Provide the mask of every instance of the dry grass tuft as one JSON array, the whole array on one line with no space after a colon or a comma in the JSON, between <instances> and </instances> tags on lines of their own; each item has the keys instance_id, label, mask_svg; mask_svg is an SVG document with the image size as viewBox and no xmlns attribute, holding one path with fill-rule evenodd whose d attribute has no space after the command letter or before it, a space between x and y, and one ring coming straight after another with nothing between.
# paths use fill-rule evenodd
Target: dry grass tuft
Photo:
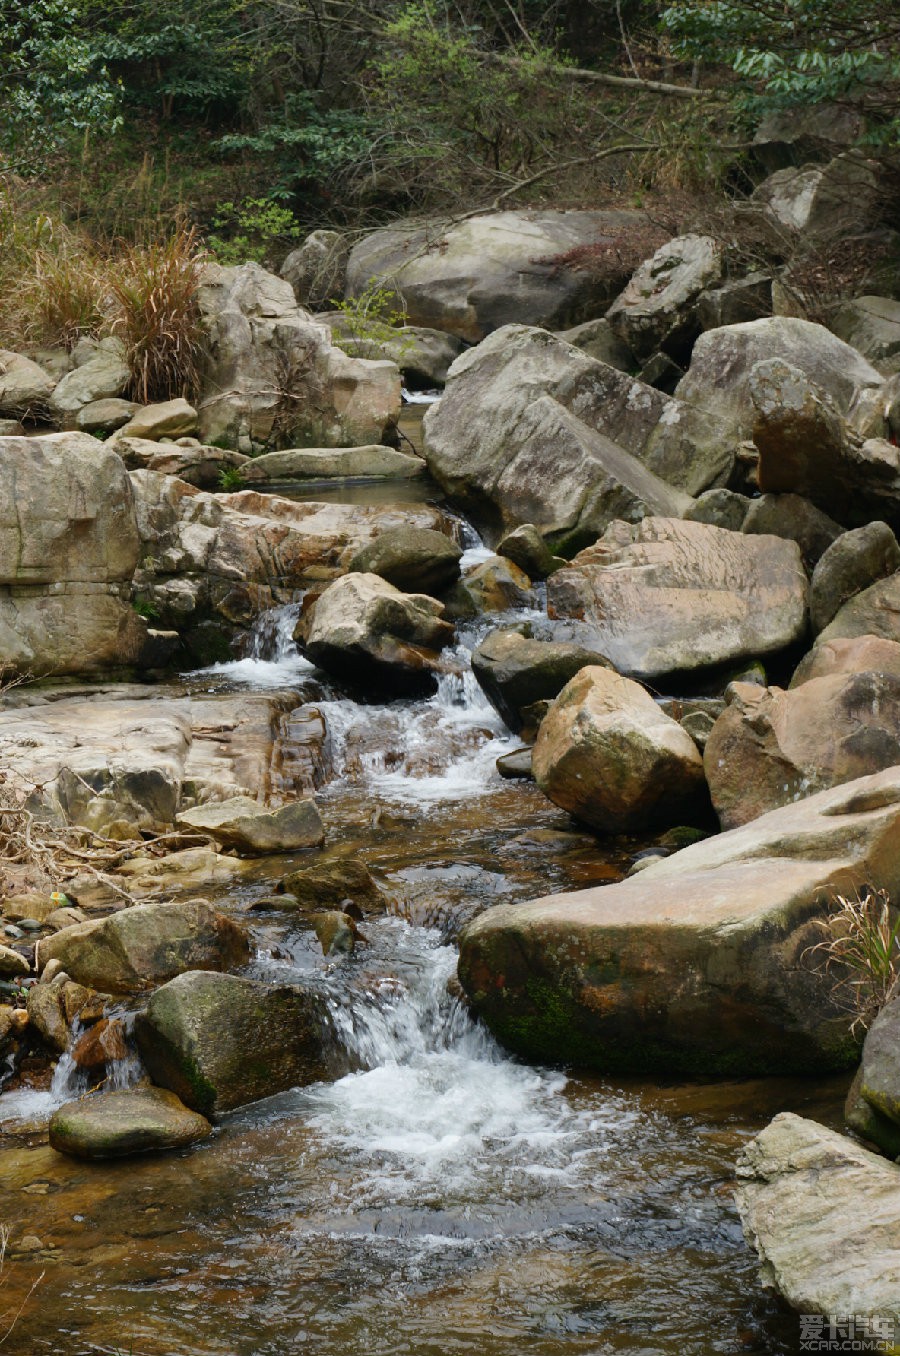
<instances>
[{"instance_id":1,"label":"dry grass tuft","mask_svg":"<svg viewBox=\"0 0 900 1356\"><path fill-rule=\"evenodd\" d=\"M130 248L109 272L109 285L117 312L110 328L125 342L126 358L132 373L129 396L143 403L166 400L179 396L189 397L198 389L201 340L197 296L205 256L200 247L196 230L181 224L170 238L160 243Z\"/></svg>"},{"instance_id":2,"label":"dry grass tuft","mask_svg":"<svg viewBox=\"0 0 900 1356\"><path fill-rule=\"evenodd\" d=\"M838 895L829 917L816 923L826 936L805 953L818 961L817 969L832 980L834 998L853 1018L850 1030L867 1029L879 1012L896 994L900 977L900 911L891 902L886 892L865 886L855 898Z\"/></svg>"}]
</instances>

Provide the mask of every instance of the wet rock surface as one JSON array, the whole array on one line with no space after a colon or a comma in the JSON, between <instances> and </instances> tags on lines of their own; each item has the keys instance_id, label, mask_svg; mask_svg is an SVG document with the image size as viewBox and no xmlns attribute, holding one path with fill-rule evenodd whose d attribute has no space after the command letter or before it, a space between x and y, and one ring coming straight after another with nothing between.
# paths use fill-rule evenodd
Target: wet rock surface
<instances>
[{"instance_id":1,"label":"wet rock surface","mask_svg":"<svg viewBox=\"0 0 900 1356\"><path fill-rule=\"evenodd\" d=\"M189 1110L171 1093L159 1088L146 1087L95 1094L85 1099L62 1106L53 1114L49 1129L50 1144L57 1151L80 1159L97 1160L124 1157L142 1153L185 1148L206 1138L212 1133L212 1127L205 1117Z\"/></svg>"}]
</instances>

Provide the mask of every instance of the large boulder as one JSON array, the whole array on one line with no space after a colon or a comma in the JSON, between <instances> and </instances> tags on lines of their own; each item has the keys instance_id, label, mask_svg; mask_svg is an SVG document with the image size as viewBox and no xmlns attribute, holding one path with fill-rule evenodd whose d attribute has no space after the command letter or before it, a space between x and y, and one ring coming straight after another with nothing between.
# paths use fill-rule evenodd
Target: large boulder
<instances>
[{"instance_id":1,"label":"large boulder","mask_svg":"<svg viewBox=\"0 0 900 1356\"><path fill-rule=\"evenodd\" d=\"M689 507L689 497L729 477L735 446L717 420L690 408L541 330L512 325L496 333L454 363L442 399L430 408L425 419L425 453L430 471L448 493L463 502L478 519L509 527L528 521L552 536L595 537L616 516L637 520L647 512L677 517Z\"/></svg>"},{"instance_id":2,"label":"large boulder","mask_svg":"<svg viewBox=\"0 0 900 1356\"><path fill-rule=\"evenodd\" d=\"M305 629L304 649L312 661L329 671L353 682L367 682L402 690L429 690L434 686L433 674L438 665L438 652L452 640L455 629L442 619L443 605L424 594L405 594L375 574L356 573L347 575L331 584L315 603L310 624Z\"/></svg>"},{"instance_id":3,"label":"large boulder","mask_svg":"<svg viewBox=\"0 0 900 1356\"><path fill-rule=\"evenodd\" d=\"M705 797L702 760L693 739L678 723L666 715L643 687L605 667L584 667L565 686L542 721L532 755L532 772L539 787L550 800L593 828L606 833L634 832L648 827L690 820L703 808Z\"/></svg>"},{"instance_id":4,"label":"large boulder","mask_svg":"<svg viewBox=\"0 0 900 1356\"><path fill-rule=\"evenodd\" d=\"M283 263L279 273L292 285L297 301L303 306L313 310L343 297L347 259L350 247L350 239L336 230L319 229L311 232L299 246L290 252Z\"/></svg>"},{"instance_id":5,"label":"large boulder","mask_svg":"<svg viewBox=\"0 0 900 1356\"><path fill-rule=\"evenodd\" d=\"M831 328L838 336L860 352L875 365L900 356L900 301L880 296L861 296L845 303L831 320Z\"/></svg>"},{"instance_id":6,"label":"large boulder","mask_svg":"<svg viewBox=\"0 0 900 1356\"><path fill-rule=\"evenodd\" d=\"M193 434L197 427L197 411L183 397L151 404L137 408L130 421L122 427L122 436L126 436L154 441L164 438L175 438Z\"/></svg>"},{"instance_id":7,"label":"large boulder","mask_svg":"<svg viewBox=\"0 0 900 1356\"><path fill-rule=\"evenodd\" d=\"M133 906L103 919L74 925L40 941L38 962L42 969L50 960L58 959L66 973L80 984L113 993L129 993L152 987L188 970L224 970L247 963L250 947L245 931L202 899L175 903L156 902Z\"/></svg>"},{"instance_id":8,"label":"large boulder","mask_svg":"<svg viewBox=\"0 0 900 1356\"><path fill-rule=\"evenodd\" d=\"M760 207L785 234L801 236L808 242L817 238L832 241L844 236L865 232L877 223L884 202L877 165L855 153L838 155L826 164L784 168L773 173L753 190L751 201Z\"/></svg>"},{"instance_id":9,"label":"large boulder","mask_svg":"<svg viewBox=\"0 0 900 1356\"><path fill-rule=\"evenodd\" d=\"M364 505L294 501L249 490L223 496L202 492L176 478L142 470L132 474L143 559L134 583L153 605L165 625L195 632L197 622L210 616L228 625L247 624L266 608L295 601L297 589L330 580L347 570L354 555L379 534L397 527L440 529L447 522L440 511L428 505Z\"/></svg>"},{"instance_id":10,"label":"large boulder","mask_svg":"<svg viewBox=\"0 0 900 1356\"><path fill-rule=\"evenodd\" d=\"M722 278L722 258L720 245L711 237L692 233L673 239L660 247L652 257L640 265L628 285L607 312L607 318L614 331L641 361L660 350L679 360L686 358L701 328L698 310L699 294Z\"/></svg>"},{"instance_id":11,"label":"large boulder","mask_svg":"<svg viewBox=\"0 0 900 1356\"><path fill-rule=\"evenodd\" d=\"M246 453L268 446L353 446L381 442L395 429L400 409L400 377L395 363L354 359L332 345L327 327L316 323L297 304L290 284L250 262L238 268L207 265L198 295L206 356L199 402L200 435L204 442L222 442Z\"/></svg>"},{"instance_id":12,"label":"large boulder","mask_svg":"<svg viewBox=\"0 0 900 1356\"><path fill-rule=\"evenodd\" d=\"M56 385L56 379L35 362L23 355L7 349L0 349L0 414L17 418L30 415L44 415L51 395Z\"/></svg>"},{"instance_id":13,"label":"large boulder","mask_svg":"<svg viewBox=\"0 0 900 1356\"><path fill-rule=\"evenodd\" d=\"M865 523L875 516L895 520L900 516L900 449L884 438L861 439L847 424L827 392L795 365L778 357L758 362L749 373L748 389L754 413L752 435L759 454L757 478L761 491L804 495L845 525Z\"/></svg>"},{"instance_id":14,"label":"large boulder","mask_svg":"<svg viewBox=\"0 0 900 1356\"><path fill-rule=\"evenodd\" d=\"M900 1169L846 1136L795 1114L781 1113L743 1150L739 1161L736 1197L746 1237L760 1257L762 1281L806 1316L810 1343L841 1347L844 1332L853 1332L845 1345L864 1350L889 1349L900 1321ZM831 1332L839 1334L834 1342L828 1340Z\"/></svg>"},{"instance_id":15,"label":"large boulder","mask_svg":"<svg viewBox=\"0 0 900 1356\"><path fill-rule=\"evenodd\" d=\"M571 619L572 637L605 656L620 672L649 679L774 653L802 638L806 625L806 580L798 547L794 542L767 536L747 536L703 523L648 517L636 526L617 521L595 545L576 555L569 568L554 573L547 582L548 609L552 617Z\"/></svg>"},{"instance_id":16,"label":"large boulder","mask_svg":"<svg viewBox=\"0 0 900 1356\"><path fill-rule=\"evenodd\" d=\"M520 730L523 724L522 711L536 702L554 699L578 671L590 665L605 665L603 657L577 645L533 638L522 629L511 627L491 630L472 652L472 670L484 692L511 729Z\"/></svg>"},{"instance_id":17,"label":"large boulder","mask_svg":"<svg viewBox=\"0 0 900 1356\"><path fill-rule=\"evenodd\" d=\"M235 850L242 855L271 854L289 852L320 846L324 839L324 827L315 801L311 799L289 802L281 806L269 808L245 796L207 803L181 812L176 821L180 826L207 834L223 847Z\"/></svg>"},{"instance_id":18,"label":"large boulder","mask_svg":"<svg viewBox=\"0 0 900 1356\"><path fill-rule=\"evenodd\" d=\"M296 1086L319 1080L324 1074L322 1013L316 996L304 989L274 986L233 976L193 972L178 977L154 992L135 1026L141 1057L155 1082L175 1093L186 1105L208 1117Z\"/></svg>"},{"instance_id":19,"label":"large boulder","mask_svg":"<svg viewBox=\"0 0 900 1356\"><path fill-rule=\"evenodd\" d=\"M207 1138L213 1130L206 1118L189 1109L172 1093L157 1087L139 1087L98 1093L63 1105L52 1115L49 1126L50 1146L58 1151L80 1159L99 1160L129 1156L146 1152L183 1148Z\"/></svg>"},{"instance_id":20,"label":"large boulder","mask_svg":"<svg viewBox=\"0 0 900 1356\"><path fill-rule=\"evenodd\" d=\"M863 1047L860 1070L855 1085L856 1096L861 1099L874 1114L865 1126L867 1136L890 1153L900 1135L900 1004L895 997L882 1008L868 1030ZM849 1120L852 1127L862 1129L858 1116ZM890 1138L886 1146L879 1133L885 1120L884 1139ZM854 1110L848 1097L848 1109ZM898 1156L895 1150L890 1156Z\"/></svg>"},{"instance_id":21,"label":"large boulder","mask_svg":"<svg viewBox=\"0 0 900 1356\"><path fill-rule=\"evenodd\" d=\"M769 174L781 168L802 166L811 162L828 161L860 140L866 129L864 117L860 109L848 103L817 103L805 106L792 105L767 113L753 136L752 153Z\"/></svg>"},{"instance_id":22,"label":"large boulder","mask_svg":"<svg viewBox=\"0 0 900 1356\"><path fill-rule=\"evenodd\" d=\"M801 661L791 678L790 687L794 688L814 678L845 674L859 673L868 671L900 677L900 642L871 635L864 635L852 638L836 638L824 641L820 638L817 644Z\"/></svg>"},{"instance_id":23,"label":"large boulder","mask_svg":"<svg viewBox=\"0 0 900 1356\"><path fill-rule=\"evenodd\" d=\"M234 450L202 445L191 439L188 446L168 442L162 443L149 439L119 435L110 440L109 446L120 455L128 470L150 470L160 475L176 477L199 489L220 489L224 473L237 474L239 479L249 482L252 476L245 474L245 468L254 467L252 479L266 479L255 470L255 461Z\"/></svg>"},{"instance_id":24,"label":"large boulder","mask_svg":"<svg viewBox=\"0 0 900 1356\"><path fill-rule=\"evenodd\" d=\"M851 639L867 636L873 636L900 643L900 571L870 586L854 596L839 609L830 623L820 632L817 642L817 648L824 643L839 639Z\"/></svg>"},{"instance_id":25,"label":"large boulder","mask_svg":"<svg viewBox=\"0 0 900 1356\"><path fill-rule=\"evenodd\" d=\"M851 892L862 879L895 894L900 893L900 767L893 768L784 806L738 828L683 849L621 882L525 903L492 907L462 932L459 974L472 1006L504 1044L525 1058L610 1072L712 1075L803 1073L848 1067L856 1060L859 1047L827 976L808 955L836 892Z\"/></svg>"},{"instance_id":26,"label":"large boulder","mask_svg":"<svg viewBox=\"0 0 900 1356\"><path fill-rule=\"evenodd\" d=\"M428 529L396 528L382 533L355 555L350 562L348 571L376 574L403 591L430 594L440 593L454 584L460 575L461 548L448 535Z\"/></svg>"},{"instance_id":27,"label":"large boulder","mask_svg":"<svg viewBox=\"0 0 900 1356\"><path fill-rule=\"evenodd\" d=\"M900 678L891 674L870 671L813 678L788 691L739 682L730 687L731 703L714 724L704 749L704 765L713 803L723 828L734 828L774 808L830 786L846 782L900 762Z\"/></svg>"},{"instance_id":28,"label":"large boulder","mask_svg":"<svg viewBox=\"0 0 900 1356\"><path fill-rule=\"evenodd\" d=\"M130 605L130 584L138 560L139 544L134 497L124 465L114 452L87 434L74 432L33 438L0 437L0 649L5 667L35 674L88 672L137 663L145 643L146 627Z\"/></svg>"},{"instance_id":29,"label":"large boulder","mask_svg":"<svg viewBox=\"0 0 900 1356\"><path fill-rule=\"evenodd\" d=\"M778 358L792 365L825 391L840 412L846 415L859 389L881 386L882 375L855 350L822 326L794 317L775 316L707 331L695 343L689 370L675 389L678 400L695 405L715 417L736 441L751 436L756 415L749 389L750 375L757 362Z\"/></svg>"},{"instance_id":30,"label":"large boulder","mask_svg":"<svg viewBox=\"0 0 900 1356\"><path fill-rule=\"evenodd\" d=\"M895 573L900 567L900 547L893 532L885 523L876 521L843 534L832 543L819 559L811 578L809 606L812 630L817 633L823 630L847 601L874 583Z\"/></svg>"},{"instance_id":31,"label":"large boulder","mask_svg":"<svg viewBox=\"0 0 900 1356\"><path fill-rule=\"evenodd\" d=\"M361 240L350 253L346 277L346 297L359 297L374 280L398 293L411 324L446 331L474 344L496 329L513 322L559 328L582 321L600 312L627 280L630 269L623 268L619 277L601 278L588 269L566 268L557 259L563 254L577 261L578 253L632 230L647 230L647 221L642 213L628 210L594 211L533 210L484 213L444 227L440 223L382 228Z\"/></svg>"},{"instance_id":32,"label":"large boulder","mask_svg":"<svg viewBox=\"0 0 900 1356\"><path fill-rule=\"evenodd\" d=\"M808 571L812 571L821 557L844 531L839 524L802 496L791 494L763 494L750 502L740 527L744 533L771 535L796 541L800 549L804 564Z\"/></svg>"}]
</instances>

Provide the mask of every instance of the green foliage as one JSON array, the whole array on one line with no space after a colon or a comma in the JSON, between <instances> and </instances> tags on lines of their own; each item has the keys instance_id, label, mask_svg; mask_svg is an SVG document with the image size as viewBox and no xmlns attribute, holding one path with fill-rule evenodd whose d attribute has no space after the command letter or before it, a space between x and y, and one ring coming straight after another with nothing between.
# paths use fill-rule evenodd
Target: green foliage
<instances>
[{"instance_id":1,"label":"green foliage","mask_svg":"<svg viewBox=\"0 0 900 1356\"><path fill-rule=\"evenodd\" d=\"M407 323L406 309L401 295L390 286L373 277L369 279L365 288L356 298L345 300L334 299L332 303L342 319L333 332L334 343L352 356L369 356L368 345L391 342L401 352L410 347L410 341L398 338L397 330Z\"/></svg>"},{"instance_id":2,"label":"green foliage","mask_svg":"<svg viewBox=\"0 0 900 1356\"><path fill-rule=\"evenodd\" d=\"M77 7L66 0L32 0L26 5L17 0L0 0L0 149L19 171L33 171L45 155L69 141L73 134L96 128L112 129L118 124L118 92L99 54L79 29Z\"/></svg>"},{"instance_id":3,"label":"green foliage","mask_svg":"<svg viewBox=\"0 0 900 1356\"><path fill-rule=\"evenodd\" d=\"M296 240L300 232L292 211L269 199L249 198L240 203L226 202L219 204L211 220L211 230L206 239L206 246L217 261L225 265L236 265L248 261L263 262L273 260L276 255L282 254L291 241Z\"/></svg>"},{"instance_id":4,"label":"green foliage","mask_svg":"<svg viewBox=\"0 0 900 1356\"><path fill-rule=\"evenodd\" d=\"M138 615L148 620L155 620L159 618L159 611L155 604L149 599L145 597L137 596L132 602L132 608Z\"/></svg>"},{"instance_id":5,"label":"green foliage","mask_svg":"<svg viewBox=\"0 0 900 1356\"><path fill-rule=\"evenodd\" d=\"M731 66L744 91L775 103L813 103L877 91L896 106L900 79L900 12L890 0L782 0L774 6L763 0L729 4L726 0L677 0L662 11L661 25L673 37L678 55Z\"/></svg>"},{"instance_id":6,"label":"green foliage","mask_svg":"<svg viewBox=\"0 0 900 1356\"><path fill-rule=\"evenodd\" d=\"M227 466L220 469L218 480L220 490L227 492L235 492L244 488L245 484L243 476L239 467L231 466Z\"/></svg>"}]
</instances>

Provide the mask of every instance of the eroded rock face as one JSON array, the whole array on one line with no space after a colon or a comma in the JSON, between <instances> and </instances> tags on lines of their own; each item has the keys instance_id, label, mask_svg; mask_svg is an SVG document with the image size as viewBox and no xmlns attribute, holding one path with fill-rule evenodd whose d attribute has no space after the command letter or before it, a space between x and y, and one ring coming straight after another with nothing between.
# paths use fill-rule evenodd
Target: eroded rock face
<instances>
[{"instance_id":1,"label":"eroded rock face","mask_svg":"<svg viewBox=\"0 0 900 1356\"><path fill-rule=\"evenodd\" d=\"M327 778L327 762L323 753L324 730L314 711L299 707L299 695L291 692L160 697L155 689L130 688L128 697L87 699L65 698L0 713L0 758L11 783L38 817L59 824L81 825L107 837L128 838L171 830L179 809L248 793L276 806L302 791L311 792Z\"/></svg>"},{"instance_id":2,"label":"eroded rock face","mask_svg":"<svg viewBox=\"0 0 900 1356\"><path fill-rule=\"evenodd\" d=\"M125 993L143 990L188 970L224 970L246 963L250 955L246 932L203 900L172 903L152 903L133 906L101 920L74 925L40 942L39 961L42 968L50 959L59 959L66 973L80 984L113 993Z\"/></svg>"},{"instance_id":3,"label":"eroded rock face","mask_svg":"<svg viewBox=\"0 0 900 1356\"><path fill-rule=\"evenodd\" d=\"M208 1117L293 1087L318 1080L324 1073L322 1026L317 998L306 990L275 986L233 976L194 972L184 974L157 990L136 1022L136 1035L143 1060L155 1082L173 1091L188 1106Z\"/></svg>"},{"instance_id":4,"label":"eroded rock face","mask_svg":"<svg viewBox=\"0 0 900 1356\"><path fill-rule=\"evenodd\" d=\"M411 324L448 332L477 345L488 333L513 322L557 328L577 323L600 311L627 281L627 269L619 279L600 282L586 270L560 268L551 257L598 242L630 229L647 229L644 214L630 211L534 211L489 212L449 226L445 231L433 222L422 228L387 227L364 238L351 250L346 273L346 297L360 295L374 278L385 285L393 285L402 298Z\"/></svg>"},{"instance_id":5,"label":"eroded rock face","mask_svg":"<svg viewBox=\"0 0 900 1356\"><path fill-rule=\"evenodd\" d=\"M589 356L555 336L539 330L509 325L455 362L441 400L430 408L425 419L425 453L431 472L448 493L462 501L481 522L493 515L494 526L512 527L530 521L546 536L592 538L617 516L635 520L649 512L679 517L689 506L690 496L728 478L736 444L721 422Z\"/></svg>"},{"instance_id":6,"label":"eroded rock face","mask_svg":"<svg viewBox=\"0 0 900 1356\"><path fill-rule=\"evenodd\" d=\"M846 525L864 523L878 515L895 521L900 515L900 450L884 438L863 439L853 433L824 389L793 364L776 358L758 362L749 373L748 390L754 411L753 440L760 454L757 475L760 490L804 495Z\"/></svg>"},{"instance_id":7,"label":"eroded rock face","mask_svg":"<svg viewBox=\"0 0 900 1356\"><path fill-rule=\"evenodd\" d=\"M803 637L806 624L806 580L797 543L768 536L745 536L703 523L648 517L636 526L615 522L595 545L579 553L568 568L553 574L546 585L550 616L573 620L573 637L604 655L621 672L650 679L776 652Z\"/></svg>"},{"instance_id":8,"label":"eroded rock face","mask_svg":"<svg viewBox=\"0 0 900 1356\"><path fill-rule=\"evenodd\" d=\"M180 630L210 615L228 624L246 624L268 607L293 601L298 588L333 578L347 570L354 555L380 533L401 526L436 529L444 524L443 514L427 505L368 506L298 502L248 490L224 496L201 492L177 479L142 470L132 474L143 558L135 583L157 608L161 621Z\"/></svg>"},{"instance_id":9,"label":"eroded rock face","mask_svg":"<svg viewBox=\"0 0 900 1356\"><path fill-rule=\"evenodd\" d=\"M810 591L810 620L813 631L817 633L823 630L847 601L880 579L888 577L900 569L900 549L895 536L886 523L875 521L855 530L842 534L822 555L812 576Z\"/></svg>"},{"instance_id":10,"label":"eroded rock face","mask_svg":"<svg viewBox=\"0 0 900 1356\"><path fill-rule=\"evenodd\" d=\"M146 626L130 606L130 584L138 559L139 543L133 494L124 466L114 452L85 433L67 433L34 438L0 437L0 648L5 666L34 674L88 672L137 663L145 642Z\"/></svg>"},{"instance_id":11,"label":"eroded rock face","mask_svg":"<svg viewBox=\"0 0 900 1356\"><path fill-rule=\"evenodd\" d=\"M369 681L403 689L431 688L439 651L453 639L454 627L441 619L443 605L424 594L405 594L375 574L353 573L335 581L317 600L303 645L310 658L325 669L354 682Z\"/></svg>"},{"instance_id":12,"label":"eroded rock face","mask_svg":"<svg viewBox=\"0 0 900 1356\"><path fill-rule=\"evenodd\" d=\"M499 628L488 633L472 653L472 670L483 690L511 729L520 730L523 724L522 711L536 702L555 698L578 671L590 665L602 665L606 663L602 656L576 645L532 638L516 628Z\"/></svg>"},{"instance_id":13,"label":"eroded rock face","mask_svg":"<svg viewBox=\"0 0 900 1356\"><path fill-rule=\"evenodd\" d=\"M639 359L644 360L659 349L679 359L686 357L701 327L698 311L698 299L703 291L720 280L722 275L721 249L713 237L691 234L668 241L639 267L626 288L609 309L607 317L613 329Z\"/></svg>"},{"instance_id":14,"label":"eroded rock face","mask_svg":"<svg viewBox=\"0 0 900 1356\"><path fill-rule=\"evenodd\" d=\"M826 1323L846 1321L847 1314L867 1316L874 1325L883 1320L894 1329L900 1320L900 1172L897 1167L843 1135L792 1113L781 1113L744 1149L739 1162L736 1198L746 1237L760 1256L762 1280L798 1311L823 1316Z\"/></svg>"},{"instance_id":15,"label":"eroded rock face","mask_svg":"<svg viewBox=\"0 0 900 1356\"><path fill-rule=\"evenodd\" d=\"M837 638L819 641L800 663L794 673L789 686L793 688L814 678L871 671L900 677L900 643L871 635L864 635L852 638Z\"/></svg>"},{"instance_id":16,"label":"eroded rock face","mask_svg":"<svg viewBox=\"0 0 900 1356\"><path fill-rule=\"evenodd\" d=\"M704 750L704 766L714 806L724 829L735 828L768 811L823 789L900 763L900 677L869 671L813 678L787 691L738 682L730 687L731 703L715 723Z\"/></svg>"},{"instance_id":17,"label":"eroded rock face","mask_svg":"<svg viewBox=\"0 0 900 1356\"><path fill-rule=\"evenodd\" d=\"M526 1058L608 1071L743 1075L842 1068L856 1061L858 1045L848 1032L848 1015L836 1005L828 978L811 969L807 949L822 936L814 921L825 917L836 892L852 891L861 879L894 893L900 888L900 768L894 767L767 813L751 823L685 848L619 883L487 910L465 929L461 939L460 978L474 1008L503 1043Z\"/></svg>"},{"instance_id":18,"label":"eroded rock face","mask_svg":"<svg viewBox=\"0 0 900 1356\"><path fill-rule=\"evenodd\" d=\"M722 426L734 430L735 441L751 436L755 415L749 388L750 373L757 363L778 358L794 367L824 390L841 414L846 414L859 388L879 387L883 377L859 353L820 325L794 317L776 316L707 331L696 341L689 370L676 389L677 398L717 416Z\"/></svg>"},{"instance_id":19,"label":"eroded rock face","mask_svg":"<svg viewBox=\"0 0 900 1356\"><path fill-rule=\"evenodd\" d=\"M539 787L550 800L592 827L606 833L632 832L653 825L688 821L704 807L703 762L690 735L664 713L645 689L607 668L593 666L581 669L564 687L541 724L533 750L532 771Z\"/></svg>"},{"instance_id":20,"label":"eroded rock face","mask_svg":"<svg viewBox=\"0 0 900 1356\"><path fill-rule=\"evenodd\" d=\"M213 1130L206 1118L190 1110L172 1093L157 1087L141 1087L132 1089L103 1092L65 1104L53 1114L49 1127L50 1145L59 1152L81 1159L100 1160L130 1156L135 1154L187 1147L209 1136Z\"/></svg>"},{"instance_id":21,"label":"eroded rock face","mask_svg":"<svg viewBox=\"0 0 900 1356\"><path fill-rule=\"evenodd\" d=\"M222 442L246 453L264 446L351 446L380 443L396 425L400 407L400 378L396 364L350 358L332 345L328 328L318 324L297 305L291 284L250 262L237 268L208 265L198 296L207 356L199 404L200 435L204 442Z\"/></svg>"}]
</instances>

